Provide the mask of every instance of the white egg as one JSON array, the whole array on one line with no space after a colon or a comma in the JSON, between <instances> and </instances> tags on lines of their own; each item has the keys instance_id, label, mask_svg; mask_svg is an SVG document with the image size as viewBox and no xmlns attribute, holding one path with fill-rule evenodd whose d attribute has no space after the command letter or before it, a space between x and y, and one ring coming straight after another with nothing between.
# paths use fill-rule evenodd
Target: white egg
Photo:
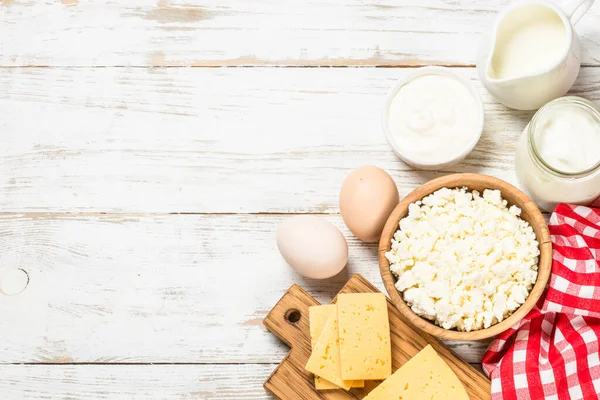
<instances>
[{"instance_id":1,"label":"white egg","mask_svg":"<svg viewBox=\"0 0 600 400\"><path fill-rule=\"evenodd\" d=\"M303 276L316 279L323 279L331 277L339 273L344 267L348 260L348 246L343 234L332 224L326 220L316 216L302 215L285 219L277 228L277 245L281 254L287 263Z\"/></svg>"}]
</instances>

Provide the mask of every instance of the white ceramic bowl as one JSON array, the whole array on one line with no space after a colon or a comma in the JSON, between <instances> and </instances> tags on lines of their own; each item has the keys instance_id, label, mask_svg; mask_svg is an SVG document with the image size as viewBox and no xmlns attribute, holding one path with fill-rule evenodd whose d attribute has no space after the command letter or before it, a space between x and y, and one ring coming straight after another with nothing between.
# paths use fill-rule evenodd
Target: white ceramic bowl
<instances>
[{"instance_id":1,"label":"white ceramic bowl","mask_svg":"<svg viewBox=\"0 0 600 400\"><path fill-rule=\"evenodd\" d=\"M483 104L478 93L468 81L456 75L449 68L434 66L427 66L415 70L411 73L401 79L399 79L389 93L382 114L382 126L387 140L394 152L400 159L416 168L432 170L446 168L459 162L467 156L473 149L479 140L483 131L484 123L484 115ZM389 112L391 103L396 94L401 87L410 81L420 76L429 75L435 75L433 74L447 76L459 82L466 87L471 94L475 102L477 108L478 118L477 125L463 153L457 155L453 158L430 163L425 163L414 159L408 154L396 143L396 139L389 128Z\"/></svg>"}]
</instances>

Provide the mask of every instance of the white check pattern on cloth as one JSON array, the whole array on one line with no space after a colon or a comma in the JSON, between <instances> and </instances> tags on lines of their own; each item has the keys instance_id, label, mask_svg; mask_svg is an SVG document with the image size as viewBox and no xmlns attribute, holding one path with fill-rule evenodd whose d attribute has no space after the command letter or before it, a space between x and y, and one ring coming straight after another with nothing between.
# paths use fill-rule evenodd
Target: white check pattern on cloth
<instances>
[{"instance_id":1,"label":"white check pattern on cloth","mask_svg":"<svg viewBox=\"0 0 600 400\"><path fill-rule=\"evenodd\" d=\"M596 208L561 204L555 210L550 219L549 226L553 247L553 257L552 274L548 289L536 306L523 320L498 336L490 345L483 359L483 366L492 383L492 400L521 399L525 400L552 399L600 399L600 364L599 347L600 327L600 209Z\"/></svg>"}]
</instances>

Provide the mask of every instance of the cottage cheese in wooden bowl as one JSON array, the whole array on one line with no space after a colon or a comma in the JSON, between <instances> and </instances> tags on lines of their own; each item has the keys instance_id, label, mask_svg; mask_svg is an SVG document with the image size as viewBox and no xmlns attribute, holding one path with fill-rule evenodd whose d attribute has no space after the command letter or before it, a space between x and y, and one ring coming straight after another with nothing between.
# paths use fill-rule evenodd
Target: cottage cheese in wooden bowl
<instances>
[{"instance_id":1,"label":"cottage cheese in wooden bowl","mask_svg":"<svg viewBox=\"0 0 600 400\"><path fill-rule=\"evenodd\" d=\"M512 326L531 309L545 288L551 265L551 247L547 227L538 209L526 195L507 183L491 177L475 174L456 174L434 180L413 192L400 203L388 220L380 242L380 269L388 292L398 308L412 322L429 333L445 338L471 340L492 336Z\"/></svg>"}]
</instances>

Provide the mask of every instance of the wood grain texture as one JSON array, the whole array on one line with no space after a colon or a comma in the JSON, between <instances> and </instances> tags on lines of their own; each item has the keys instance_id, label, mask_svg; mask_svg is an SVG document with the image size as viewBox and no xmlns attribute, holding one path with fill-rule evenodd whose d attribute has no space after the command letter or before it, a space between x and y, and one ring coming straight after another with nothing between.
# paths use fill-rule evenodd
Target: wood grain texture
<instances>
[{"instance_id":1,"label":"wood grain texture","mask_svg":"<svg viewBox=\"0 0 600 400\"><path fill-rule=\"evenodd\" d=\"M473 65L482 33L493 23L497 12L510 4L510 0L449 1L445 0L321 0L308 2L269 0L246 1L242 0L132 0L125 2L107 2L99 0L78 0L43 2L32 0L0 1L0 66L246 66L250 65L333 66L359 65L378 66L410 66L428 64ZM582 62L588 65L600 65L600 31L596 30L600 15L600 7L593 7L577 26L584 50Z\"/></svg>"},{"instance_id":2,"label":"wood grain texture","mask_svg":"<svg viewBox=\"0 0 600 400\"><path fill-rule=\"evenodd\" d=\"M430 179L449 172L481 172L514 182L513 157L517 139L532 113L512 112L494 102L478 83L472 66L481 33L511 0L452 1L446 0L320 0L307 2L192 0L133 0L121 3L92 0L0 0L0 269L22 268L29 273L29 286L20 296L0 296L0 393L6 399L271 399L261 384L289 349L265 330L261 320L290 284L299 283L321 302L328 302L353 272L361 273L383 290L376 264L377 247L353 240L337 215L326 216L350 238L350 264L342 274L325 281L306 280L288 269L275 250L274 227L288 213L338 214L338 187L349 170L370 163L390 171L403 195ZM425 64L458 65L456 72L472 81L483 96L487 128L475 151L463 162L445 173L415 171L396 159L384 139L379 124L380 108L394 80L406 73L402 69L204 68L222 66L388 66L411 67ZM582 36L584 66L600 66L600 10L596 5L576 28ZM600 100L600 68L584 68L573 92L596 101ZM450 347L470 362L478 363L488 342L450 342ZM121 363L202 363L198 365L117 365ZM166 213L200 213L204 215L170 215ZM110 363L74 366L69 363ZM197 68L136 68L185 66ZM15 365L22 362L53 365Z\"/></svg>"},{"instance_id":3,"label":"wood grain texture","mask_svg":"<svg viewBox=\"0 0 600 400\"><path fill-rule=\"evenodd\" d=\"M298 283L322 303L330 302L352 273L360 273L383 290L378 270L376 245L365 245L352 237L339 216L326 216L348 237L350 262L346 269L333 278L321 281L302 278L287 266L278 253L275 241L275 228L285 215L173 215L167 216L125 215L79 215L1 214L0 219L0 268L24 268L31 279L24 292L16 296L0 296L0 363L153 363L167 362L188 363L278 363L289 350L262 326L262 320L291 284ZM468 361L478 363L488 342L457 343L451 346Z\"/></svg>"},{"instance_id":4,"label":"wood grain texture","mask_svg":"<svg viewBox=\"0 0 600 400\"><path fill-rule=\"evenodd\" d=\"M541 212L532 200L524 193L515 187L494 177L478 174L452 174L432 180L410 193L398 204L389 217L383 230L379 244L378 257L381 276L385 286L393 302L405 319L423 331L440 338L458 340L478 340L491 338L505 331L517 323L531 311L545 290L552 269L552 245L548 228ZM515 205L521 209L521 217L533 228L540 247L540 254L538 266L538 278L527 299L512 315L500 322L488 328L469 332L445 329L416 314L404 300L402 295L396 290L395 285L397 280L390 270L390 264L385 255L391 248L391 240L398 229L399 223L408 213L409 205L427 196L444 187L449 188L466 187L470 190L476 190L480 193L487 189L499 190L509 206Z\"/></svg>"},{"instance_id":5,"label":"wood grain texture","mask_svg":"<svg viewBox=\"0 0 600 400\"><path fill-rule=\"evenodd\" d=\"M401 197L430 179L451 172L476 172L495 176L515 184L513 161L518 138L533 113L511 111L493 101L478 82L473 69L454 69L456 73L470 80L482 95L486 114L485 130L476 148L463 162L445 172L417 171L398 160L387 144L380 126L380 112L388 90L397 78L407 73L406 69L321 69L303 68L155 69L113 68L35 69L0 69L0 98L2 142L0 149L0 210L7 212L104 212L137 213L199 212L204 213L338 213L338 191L344 178L352 169L364 165L377 165L390 173L399 187ZM572 93L600 101L600 68L584 68Z\"/></svg>"},{"instance_id":6,"label":"wood grain texture","mask_svg":"<svg viewBox=\"0 0 600 400\"><path fill-rule=\"evenodd\" d=\"M265 382L265 388L281 400L294 398L306 400L317 399L361 399L378 384L372 381L365 381L365 389L355 388L348 392L343 390L325 391L317 391L314 387L313 375L304 369L311 353L310 337L308 319L308 307L318 304L312 297L298 286L294 285L285 294L265 318L264 323L276 336L291 345L291 350L278 367ZM490 398L490 381L466 362L455 355L437 339L425 333L419 333L406 323L407 321L388 298L388 313L390 325L393 371L397 370L427 345L431 345L458 376L472 400ZM368 293L377 292L377 289L360 275L353 275L339 293ZM292 312L300 314L300 319L295 322L290 321L289 316Z\"/></svg>"},{"instance_id":7,"label":"wood grain texture","mask_svg":"<svg viewBox=\"0 0 600 400\"><path fill-rule=\"evenodd\" d=\"M273 396L267 393L262 386L264 380L276 366L276 364L228 364L224 365L0 365L0 391L5 399L34 400L63 399L76 400L102 399L133 400L162 399L195 400L272 400Z\"/></svg>"},{"instance_id":8,"label":"wood grain texture","mask_svg":"<svg viewBox=\"0 0 600 400\"><path fill-rule=\"evenodd\" d=\"M270 364L231 364L227 365L0 365L0 390L3 399L16 400L43 400L54 399L83 400L96 399L137 400L160 399L197 400L265 400L274 399L262 388L262 382L275 366Z\"/></svg>"}]
</instances>

